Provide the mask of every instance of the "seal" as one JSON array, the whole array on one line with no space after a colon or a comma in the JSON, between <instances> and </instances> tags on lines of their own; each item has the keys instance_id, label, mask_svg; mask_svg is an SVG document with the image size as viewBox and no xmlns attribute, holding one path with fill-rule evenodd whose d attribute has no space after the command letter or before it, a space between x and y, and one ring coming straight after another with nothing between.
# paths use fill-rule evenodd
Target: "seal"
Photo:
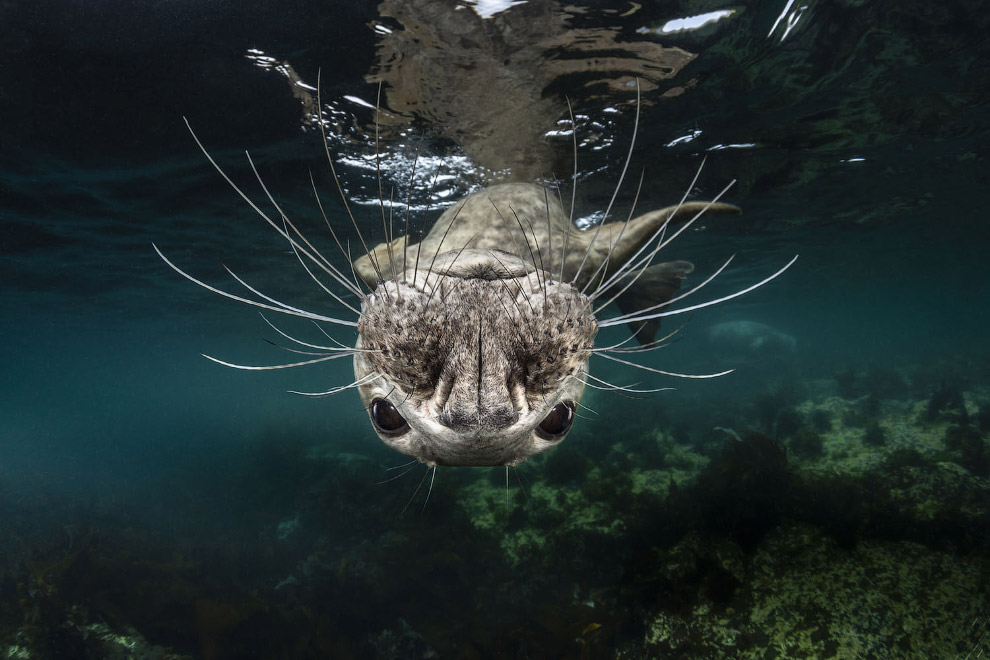
<instances>
[{"instance_id":1,"label":"seal","mask_svg":"<svg viewBox=\"0 0 990 660\"><path fill-rule=\"evenodd\" d=\"M610 207L596 226L581 231L566 215L558 198L538 183L500 183L469 195L443 212L419 244L403 236L378 244L351 263L354 280L316 249L268 194L281 222L276 222L238 188L193 134L202 151L231 186L286 240L306 270L328 295L359 316L352 320L316 314L269 297L231 272L232 276L254 296L249 298L221 290L186 273L154 246L160 257L175 271L210 291L263 309L334 325L356 327L359 335L354 347L318 345L295 338L273 326L277 332L304 349L288 349L308 356L304 361L268 366L240 365L205 356L225 366L251 370L288 368L353 356L355 381L325 391L296 394L321 398L357 387L376 433L386 445L429 466L514 466L561 443L572 428L586 386L644 393L605 382L588 372L592 354L655 373L692 378L712 378L732 371L700 375L677 374L634 363L621 355L659 348L667 337L655 339L661 318L723 302L766 284L784 272L798 257L765 279L728 296L673 310L667 306L703 288L729 265L731 258L695 288L675 296L694 266L685 260L653 263L658 253L705 213L738 213L738 207L716 201L681 203L622 221L607 222ZM641 347L594 346L598 328L627 323ZM343 293L338 293L313 274L322 270ZM614 301L621 313L610 318L598 318ZM341 250L345 251L328 220L327 225ZM347 301L346 295L359 299L359 308Z\"/></svg>"},{"instance_id":2,"label":"seal","mask_svg":"<svg viewBox=\"0 0 990 660\"><path fill-rule=\"evenodd\" d=\"M445 211L421 243L408 245L406 236L378 246L355 262L355 271L373 291L362 303L358 348L367 350L355 355L355 376L375 429L384 443L429 465L515 465L560 443L571 428L588 379L588 364L599 325L594 308L611 294L632 313L668 302L693 266L686 261L665 262L645 268L625 268L657 232L702 213L734 213L739 209L727 204L693 202L644 214L628 221L607 223L591 231L578 231L567 218L557 197L535 183L498 184L470 195ZM651 343L656 327L634 324L640 341ZM636 306L645 294L651 296L650 305Z\"/></svg>"},{"instance_id":3,"label":"seal","mask_svg":"<svg viewBox=\"0 0 990 660\"><path fill-rule=\"evenodd\" d=\"M314 344L272 327L295 346L286 348L305 357L301 361L269 366L238 365L210 357L221 364L242 369L279 369L353 357L355 381L320 392L297 393L320 398L357 388L376 433L385 444L429 466L516 465L561 443L572 429L586 387L633 392L655 392L614 385L589 373L591 355L655 373L691 378L712 378L732 371L695 375L673 373L637 363L634 356L667 345L657 336L662 318L723 302L761 286L783 273L794 260L762 281L727 296L686 307L670 306L703 288L729 265L731 258L706 279L684 293L679 288L695 267L685 260L660 261L659 254L703 214L737 213L739 208L719 201L725 190L709 202L685 201L698 176L678 204L615 222L610 214L631 157L639 122L641 86L657 91L695 58L696 53L624 36L619 25L588 26L583 10L554 2L509 3L495 12L468 10L457 0L384 0L379 7L377 65L367 80L379 83L374 128L377 171L383 126L406 130L411 119L422 122L432 134L450 140L487 175L488 187L469 194L442 213L421 241L391 235L391 203L378 184L384 241L371 247L353 214L331 157L319 81L309 86L289 63L251 51L248 58L285 76L294 97L302 101L304 127L318 126L341 200L358 235L363 253L353 260L328 219L326 223L345 263L326 258L300 231L257 177L275 213L268 214L237 187L193 134L204 154L241 197L284 238L312 279L354 319L327 316L297 308L265 294L231 273L251 296L233 294L194 278L159 253L179 274L216 293L267 310L358 330L355 346ZM560 123L556 114L564 105L554 90L561 87L610 98L634 88L636 117L629 152L610 202L594 225L581 230L566 213L557 193L534 181L558 168L561 160L545 139ZM632 337L613 346L595 346L599 328L625 324ZM569 120L577 182L578 125L572 111ZM662 96L672 98L686 90L674 84ZM576 71L592 76L575 85ZM605 8L601 17L621 18Z\"/></svg>"}]
</instances>

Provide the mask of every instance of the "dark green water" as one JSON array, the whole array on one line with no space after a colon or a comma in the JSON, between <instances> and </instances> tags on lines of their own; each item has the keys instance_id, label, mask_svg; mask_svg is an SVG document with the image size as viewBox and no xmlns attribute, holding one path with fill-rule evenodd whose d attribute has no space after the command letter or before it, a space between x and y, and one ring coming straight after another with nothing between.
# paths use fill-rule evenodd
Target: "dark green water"
<instances>
[{"instance_id":1,"label":"dark green water","mask_svg":"<svg viewBox=\"0 0 990 660\"><path fill-rule=\"evenodd\" d=\"M614 25L621 40L677 46L698 57L644 98L631 172L645 171L640 210L676 203L707 154L694 198L709 198L737 179L725 199L744 208L743 216L706 221L672 245L667 256L693 260L701 278L738 252L733 268L708 291L712 299L757 281L800 253L787 274L751 295L692 314L679 342L640 359L655 368L697 373L736 367L722 380L675 380L592 359L592 373L614 383L677 389L636 399L590 390L577 428L560 447L508 474L499 469L440 469L427 502L422 465L395 479L406 459L380 445L355 392L313 402L285 393L350 383L348 363L260 374L223 369L199 354L259 365L284 359L265 339L277 338L255 311L199 289L170 270L153 252L152 241L199 278L234 289L221 262L270 294L317 311L344 314L314 286L278 237L233 193L200 153L181 119L185 116L224 168L262 200L242 151L249 148L270 190L315 236L321 233L307 178L311 169L329 201L334 195L319 133L302 127L299 106L282 77L247 57L251 48L286 61L311 85L321 70L322 99L349 121L366 122L372 114L344 97L374 102L376 89L362 78L374 65L376 3L79 3L52 0L0 6L0 658L976 658L990 646L984 637L990 610L990 384L987 190L990 147L990 18L980 2L661 3L647 7L588 2L574 29ZM590 215L607 204L632 135L631 96L593 99L578 75L560 80L546 94L570 97L609 147L580 149L579 215ZM656 33L666 21L724 9L736 12L698 31ZM343 183L356 200L375 195L374 173L344 164ZM336 155L349 162L374 152L366 133L361 141L334 141ZM362 226L380 240L377 206L357 205ZM450 144L427 136L424 156L450 156ZM758 323L763 349L740 337L742 322ZM404 187L398 157L383 173L388 186ZM394 138L383 150L408 156L416 140ZM353 240L347 217L333 205L330 220ZM635 182L619 192L620 215L629 211ZM624 340L626 329L600 334L599 346Z\"/></svg>"}]
</instances>

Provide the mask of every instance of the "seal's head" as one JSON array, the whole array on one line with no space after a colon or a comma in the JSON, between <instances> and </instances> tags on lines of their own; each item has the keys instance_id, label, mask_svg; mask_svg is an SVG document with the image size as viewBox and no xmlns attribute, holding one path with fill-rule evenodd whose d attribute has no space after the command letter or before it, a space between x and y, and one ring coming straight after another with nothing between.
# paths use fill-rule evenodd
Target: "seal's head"
<instances>
[{"instance_id":1,"label":"seal's head","mask_svg":"<svg viewBox=\"0 0 990 660\"><path fill-rule=\"evenodd\" d=\"M560 443L569 431L584 389L588 362L597 328L590 299L570 284L555 281L547 273L513 255L499 250L466 249L443 254L428 270L409 268L402 277L383 281L362 302L355 368L360 393L377 433L386 444L429 465L515 465Z\"/></svg>"}]
</instances>

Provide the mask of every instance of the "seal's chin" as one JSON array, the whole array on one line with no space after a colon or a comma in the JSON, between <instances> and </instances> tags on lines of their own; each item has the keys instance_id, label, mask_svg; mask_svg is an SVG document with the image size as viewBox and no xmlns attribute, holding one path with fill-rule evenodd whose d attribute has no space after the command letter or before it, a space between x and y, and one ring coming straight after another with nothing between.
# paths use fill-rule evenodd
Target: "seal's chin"
<instances>
[{"instance_id":1,"label":"seal's chin","mask_svg":"<svg viewBox=\"0 0 990 660\"><path fill-rule=\"evenodd\" d=\"M449 438L433 433L429 434L419 433L402 443L394 443L392 447L428 465L453 466L516 466L531 457L556 446L562 438L550 443L537 437L528 429L521 429L516 432L491 434L483 431L465 432L461 431L453 432ZM383 438L388 445L389 439Z\"/></svg>"}]
</instances>

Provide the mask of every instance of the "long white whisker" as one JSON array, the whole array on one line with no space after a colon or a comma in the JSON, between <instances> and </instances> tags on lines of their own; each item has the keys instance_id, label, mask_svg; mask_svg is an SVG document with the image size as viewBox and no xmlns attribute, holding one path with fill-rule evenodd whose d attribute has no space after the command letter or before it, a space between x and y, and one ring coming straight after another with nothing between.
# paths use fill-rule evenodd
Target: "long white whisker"
<instances>
[{"instance_id":1,"label":"long white whisker","mask_svg":"<svg viewBox=\"0 0 990 660\"><path fill-rule=\"evenodd\" d=\"M310 398L322 398L331 396L349 389L355 388L372 381L381 377L380 374L373 372L345 386L339 386L323 392L313 393L290 390L289 393Z\"/></svg>"},{"instance_id":2,"label":"long white whisker","mask_svg":"<svg viewBox=\"0 0 990 660\"><path fill-rule=\"evenodd\" d=\"M320 125L323 145L329 166L341 200L362 245L380 281L385 279L376 258L369 248L350 207L348 199L335 168L334 162L330 153L325 124L322 117L323 108L321 98L321 69L318 69L317 92L317 102L320 115Z\"/></svg>"},{"instance_id":3,"label":"long white whisker","mask_svg":"<svg viewBox=\"0 0 990 660\"><path fill-rule=\"evenodd\" d=\"M588 289L596 279L601 272L607 273L611 258L615 250L619 245L626 230L633 216L640 194L645 175L645 168L641 173L637 187L636 193L626 221L620 230L614 241L610 240L608 252L598 267L590 277L588 281L582 289L582 294L586 293Z\"/></svg>"},{"instance_id":4,"label":"long white whisker","mask_svg":"<svg viewBox=\"0 0 990 660\"><path fill-rule=\"evenodd\" d=\"M382 223L386 241L386 248L392 277L392 281L397 281L397 277L392 246L392 235L389 229L391 222L392 199L390 193L389 212L389 222L386 224L381 167L381 163L379 131L380 99L383 82L380 78L378 85L375 113L375 164ZM400 288L396 287L397 298L401 299Z\"/></svg>"},{"instance_id":5,"label":"long white whisker","mask_svg":"<svg viewBox=\"0 0 990 660\"><path fill-rule=\"evenodd\" d=\"M246 158L262 190L283 221L284 226L280 227L266 215L262 217L284 238L288 241L300 262L311 276L328 294L353 311L356 311L338 295L323 285L312 273L300 257L300 252L327 274L344 287L351 291L351 284L337 268L313 246L301 231L297 228L274 198L261 176L249 152L245 151ZM287 227L291 228L295 234L306 245L304 249L289 233ZM360 290L355 294L360 297Z\"/></svg>"},{"instance_id":6,"label":"long white whisker","mask_svg":"<svg viewBox=\"0 0 990 660\"><path fill-rule=\"evenodd\" d=\"M616 324L633 322L665 317L692 311L721 303L743 295L756 289L768 283L782 274L797 260L799 255L795 255L787 264L773 274L765 278L759 282L734 293L723 297L687 307L628 318L617 317L599 323L599 327L608 327Z\"/></svg>"},{"instance_id":7,"label":"long white whisker","mask_svg":"<svg viewBox=\"0 0 990 660\"><path fill-rule=\"evenodd\" d=\"M715 271L702 282L681 294L670 299L643 309L628 313L624 316L632 316L641 314L668 306L700 290L721 274L737 255L733 254ZM614 296L593 311L596 315L606 307L625 291L625 287Z\"/></svg>"},{"instance_id":8,"label":"long white whisker","mask_svg":"<svg viewBox=\"0 0 990 660\"><path fill-rule=\"evenodd\" d=\"M444 165L444 160L440 159L431 186L425 211L423 213L423 218L420 227L419 237L422 239L425 233L425 227L426 219L429 214L438 180ZM415 262L413 270L413 277L412 286L416 289L416 283L420 257L422 250L422 241L417 247ZM407 235L406 242L409 240Z\"/></svg>"},{"instance_id":9,"label":"long white whisker","mask_svg":"<svg viewBox=\"0 0 990 660\"><path fill-rule=\"evenodd\" d=\"M723 376L733 372L735 369L731 369L716 373L708 374L686 374L661 370L632 362L603 353L595 353L600 357L647 371L664 375L682 378L697 379L708 379Z\"/></svg>"},{"instance_id":10,"label":"long white whisker","mask_svg":"<svg viewBox=\"0 0 990 660\"><path fill-rule=\"evenodd\" d=\"M437 467L435 464L432 468L432 474L426 498L424 502L423 506L421 510L421 516L425 510L429 501L432 491L434 484L437 471Z\"/></svg>"},{"instance_id":11,"label":"long white whisker","mask_svg":"<svg viewBox=\"0 0 990 660\"><path fill-rule=\"evenodd\" d=\"M343 245L339 239L326 213L313 176L312 171L309 171L309 177L316 202L327 227L333 239L343 256L347 258L347 263L351 264L351 268L353 280L353 285L350 285L351 280L348 280L348 289L360 298L363 294L362 285L370 290L366 283L358 278L351 263L350 257L348 251L344 249Z\"/></svg>"},{"instance_id":12,"label":"long white whisker","mask_svg":"<svg viewBox=\"0 0 990 660\"><path fill-rule=\"evenodd\" d=\"M463 207L463 204L455 213L451 220L451 221L441 238L428 268L427 273L424 277L424 289L428 284L429 277L433 272L433 267L442 247L443 243L454 224L457 220ZM429 299L432 299L432 291ZM461 248L466 247L467 244Z\"/></svg>"},{"instance_id":13,"label":"long white whisker","mask_svg":"<svg viewBox=\"0 0 990 660\"><path fill-rule=\"evenodd\" d=\"M259 312L259 314L268 325L279 334L289 340L297 344L310 348L326 351L338 352L341 351L362 352L366 350L343 346L326 346L309 343L296 338L283 331L272 323L264 314Z\"/></svg>"},{"instance_id":14,"label":"long white whisker","mask_svg":"<svg viewBox=\"0 0 990 660\"><path fill-rule=\"evenodd\" d=\"M550 213L549 196L549 191L546 186L543 186L545 202L545 212L546 216L548 237L547 238L547 248L549 264L545 274L544 279L552 278L554 269L553 264L554 253L553 244L553 237Z\"/></svg>"},{"instance_id":15,"label":"long white whisker","mask_svg":"<svg viewBox=\"0 0 990 660\"><path fill-rule=\"evenodd\" d=\"M412 465L414 465L420 461L414 459L410 461L399 465L386 468L385 472L389 472L394 470L399 469Z\"/></svg>"},{"instance_id":16,"label":"long white whisker","mask_svg":"<svg viewBox=\"0 0 990 660\"><path fill-rule=\"evenodd\" d=\"M668 218L654 233L626 262L626 264L632 263L646 247L659 237L661 244L666 245L662 237L664 236L670 221L683 206L691 192L695 187L707 160L707 155L705 155L696 171L692 180ZM623 271L630 272L628 268L620 267L614 274L595 291L592 297L596 298L600 295L610 286L612 282L618 279ZM719 196L725 192L732 183L730 183Z\"/></svg>"},{"instance_id":17,"label":"long white whisker","mask_svg":"<svg viewBox=\"0 0 990 660\"><path fill-rule=\"evenodd\" d=\"M510 210L515 218L518 225L523 234L524 239L530 252L539 286L544 292L545 305L548 305L548 292L546 280L547 272L545 268L536 233L531 222L526 217L526 222L533 236L533 242L536 246L535 254L521 221L514 209L510 205ZM539 259L539 264L537 264L537 255Z\"/></svg>"},{"instance_id":18,"label":"long white whisker","mask_svg":"<svg viewBox=\"0 0 990 660\"><path fill-rule=\"evenodd\" d=\"M336 359L352 356L354 354L338 353L337 354L329 355L310 360L286 364L257 366L243 365L232 363L204 354L203 357L224 366L236 369L258 371L284 369L291 368L324 362Z\"/></svg>"},{"instance_id":19,"label":"long white whisker","mask_svg":"<svg viewBox=\"0 0 990 660\"><path fill-rule=\"evenodd\" d=\"M596 240L602 227L605 223L611 211L625 177L634 149L637 136L640 113L640 88L639 79L636 77L636 87L637 91L636 100L636 111L633 128L633 133L630 142L630 146L616 186L612 196L603 216L594 233L579 267L571 281L572 284L577 281L590 254Z\"/></svg>"},{"instance_id":20,"label":"long white whisker","mask_svg":"<svg viewBox=\"0 0 990 660\"><path fill-rule=\"evenodd\" d=\"M332 276L335 274L319 261L329 263L321 254L319 258L314 256L296 242L294 238L270 218L265 212L261 210L255 202L235 184L231 178L219 165L207 150L193 130L188 120L184 117L184 121L193 139L211 164L239 196L258 214L285 239L299 247L305 255L319 265ZM281 214L281 209L275 203L260 177L248 153L248 160L255 174L269 198ZM350 286L345 280L344 286ZM302 235L296 230L296 234Z\"/></svg>"},{"instance_id":21,"label":"long white whisker","mask_svg":"<svg viewBox=\"0 0 990 660\"><path fill-rule=\"evenodd\" d=\"M587 372L584 372L585 376L605 386L606 387L597 387L588 382L586 384L597 389L606 390L619 390L632 393L653 393L671 390L675 388L666 387L647 389L636 389L631 386L622 386L614 384L594 376Z\"/></svg>"},{"instance_id":22,"label":"long white whisker","mask_svg":"<svg viewBox=\"0 0 990 660\"><path fill-rule=\"evenodd\" d=\"M337 340L333 337L318 323L314 321L313 323L316 328L325 336L338 347L346 349L353 348Z\"/></svg>"},{"instance_id":23,"label":"long white whisker","mask_svg":"<svg viewBox=\"0 0 990 660\"><path fill-rule=\"evenodd\" d=\"M661 348L667 347L673 344L673 342L665 343L663 341L656 340L644 345L636 347L611 349L610 350L600 349L592 349L592 353L605 353L630 354L652 352Z\"/></svg>"},{"instance_id":24,"label":"long white whisker","mask_svg":"<svg viewBox=\"0 0 990 660\"><path fill-rule=\"evenodd\" d=\"M403 244L402 267L403 279L403 283L406 283L407 260L407 250L409 242L409 229L410 211L412 203L412 192L415 180L415 175L423 139L422 134L418 142L410 175L406 198L406 203L403 234L405 238Z\"/></svg>"},{"instance_id":25,"label":"long white whisker","mask_svg":"<svg viewBox=\"0 0 990 660\"><path fill-rule=\"evenodd\" d=\"M568 217L568 221L563 242L560 263L560 272L558 281L564 282L564 270L566 261L567 247L570 234L573 228L574 212L576 201L576 191L578 172L578 163L577 159L578 153L576 133L576 124L570 99L566 97L572 130L573 160L573 169L571 183L571 202Z\"/></svg>"},{"instance_id":26,"label":"long white whisker","mask_svg":"<svg viewBox=\"0 0 990 660\"><path fill-rule=\"evenodd\" d=\"M646 344L632 348L620 348L630 342L636 337L637 333L630 334L627 338L622 341L607 347L599 347L591 349L594 352L617 352L621 353L630 352L641 352L653 350L685 328L688 322L687 320L683 324L673 331L662 337L654 340Z\"/></svg>"},{"instance_id":27,"label":"long white whisker","mask_svg":"<svg viewBox=\"0 0 990 660\"><path fill-rule=\"evenodd\" d=\"M428 466L414 492L406 504L401 510L400 515L404 513L412 502L422 486L424 482L426 477L430 472L430 466Z\"/></svg>"},{"instance_id":28,"label":"long white whisker","mask_svg":"<svg viewBox=\"0 0 990 660\"><path fill-rule=\"evenodd\" d=\"M356 314L360 314L359 310L347 302L324 284L315 274L305 262L300 253L295 243L290 241L290 246L300 264L314 282L329 295ZM336 282L343 284L350 292L350 283L344 279L342 274L333 276ZM288 223L288 219L283 215L283 220ZM318 251L317 254L322 258L323 258Z\"/></svg>"},{"instance_id":29,"label":"long white whisker","mask_svg":"<svg viewBox=\"0 0 990 660\"><path fill-rule=\"evenodd\" d=\"M418 461L414 460L402 465L396 467L407 467L402 472L389 478L385 479L375 482L375 485L380 485L385 484L398 479L404 476L413 469ZM388 468L390 470L397 468Z\"/></svg>"},{"instance_id":30,"label":"long white whisker","mask_svg":"<svg viewBox=\"0 0 990 660\"><path fill-rule=\"evenodd\" d=\"M512 469L515 474L517 478L517 481L524 496L527 506L529 503L529 498L524 484L523 483L524 478L528 479L522 471L521 465L512 466Z\"/></svg>"},{"instance_id":31,"label":"long white whisker","mask_svg":"<svg viewBox=\"0 0 990 660\"><path fill-rule=\"evenodd\" d=\"M597 411L592 409L582 402L578 402L577 405L580 408L586 410L591 413L597 417L601 415ZM576 416L584 418L584 419L588 419L587 417L581 416L575 412Z\"/></svg>"},{"instance_id":32,"label":"long white whisker","mask_svg":"<svg viewBox=\"0 0 990 660\"><path fill-rule=\"evenodd\" d=\"M266 304L233 294L214 287L196 278L179 268L166 257L153 242L153 247L162 260L174 270L185 278L210 291L224 297L257 307L285 314L352 327L357 327L357 322L319 315L314 313L285 306L280 307Z\"/></svg>"},{"instance_id":33,"label":"long white whisker","mask_svg":"<svg viewBox=\"0 0 990 660\"><path fill-rule=\"evenodd\" d=\"M249 284L225 265L222 264L223 268L239 283L254 294L268 301L289 311L300 313L305 313L306 311L289 305L267 295L258 290Z\"/></svg>"},{"instance_id":34,"label":"long white whisker","mask_svg":"<svg viewBox=\"0 0 990 660\"><path fill-rule=\"evenodd\" d=\"M626 284L622 291L627 289L639 278L656 255L665 247L691 226L719 200L735 184L736 180L732 180L728 185L689 220L680 227L669 237L662 240L644 257L638 261L634 261L661 233L665 234L669 222L676 214L680 206L670 213L669 217L620 269L592 294L591 298L596 299L630 273L635 273L632 281Z\"/></svg>"}]
</instances>

